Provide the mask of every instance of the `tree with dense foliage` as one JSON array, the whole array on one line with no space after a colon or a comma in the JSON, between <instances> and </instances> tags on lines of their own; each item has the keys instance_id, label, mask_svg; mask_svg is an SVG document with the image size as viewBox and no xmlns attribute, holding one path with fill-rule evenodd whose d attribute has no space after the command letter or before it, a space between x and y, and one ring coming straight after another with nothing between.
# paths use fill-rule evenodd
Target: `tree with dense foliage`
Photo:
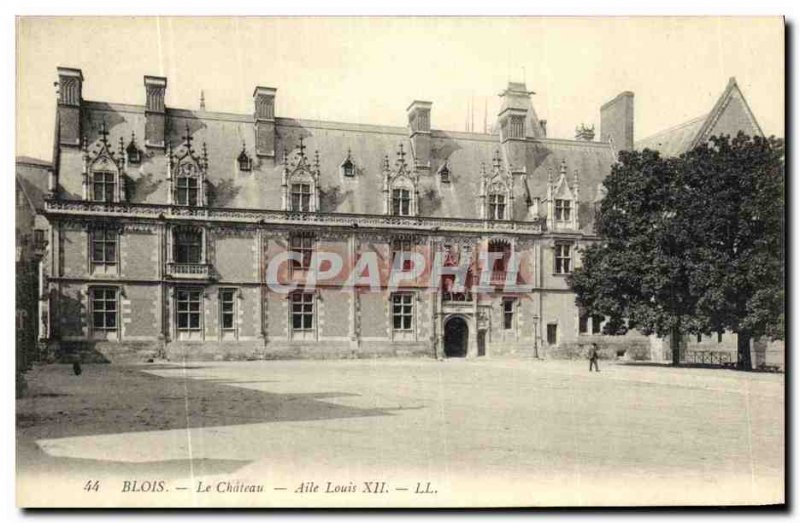
<instances>
[{"instance_id":1,"label":"tree with dense foliage","mask_svg":"<svg viewBox=\"0 0 800 523\"><path fill-rule=\"evenodd\" d=\"M704 320L706 332L732 331L737 333L739 361L744 368L750 368L750 339L761 338L784 339L785 264L784 253L785 195L783 141L775 138L748 137L740 133L737 137L712 138L709 143L692 150L683 157L685 180L693 195L693 205L686 208L698 240L691 255L698 265L691 275L692 292L698 296L697 312Z\"/></svg>"},{"instance_id":2,"label":"tree with dense foliage","mask_svg":"<svg viewBox=\"0 0 800 523\"><path fill-rule=\"evenodd\" d=\"M679 344L683 335L733 330L739 337L739 361L749 369L749 339L758 336L783 337L783 143L779 140L739 136L735 139L717 138L678 158L662 158L656 151L623 152L604 183L607 193L598 210L594 226L602 241L585 249L582 264L569 278L578 305L591 314L607 316L604 333L621 334L634 327L645 334L670 335L673 365L679 363Z\"/></svg>"},{"instance_id":3,"label":"tree with dense foliage","mask_svg":"<svg viewBox=\"0 0 800 523\"><path fill-rule=\"evenodd\" d=\"M671 335L673 342L673 362L677 364L678 342L682 334L689 331L697 300L690 292L689 283L691 267L686 255L692 243L689 224L685 222L686 214L679 209L684 203L684 187L680 159L660 157L657 152L647 150L640 152L620 152L618 161L605 181L606 195L600 205L595 222L595 231L602 241L585 249L582 256L582 266L574 271L568 281L577 296L577 304L590 313L605 316L604 333L609 334L623 334L629 328L636 328L646 334Z\"/></svg>"}]
</instances>

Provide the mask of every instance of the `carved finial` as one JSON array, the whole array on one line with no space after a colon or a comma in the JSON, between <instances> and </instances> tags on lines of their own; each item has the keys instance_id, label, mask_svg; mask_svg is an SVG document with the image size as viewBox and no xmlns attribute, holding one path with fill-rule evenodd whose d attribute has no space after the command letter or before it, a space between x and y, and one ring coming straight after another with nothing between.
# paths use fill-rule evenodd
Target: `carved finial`
<instances>
[{"instance_id":1,"label":"carved finial","mask_svg":"<svg viewBox=\"0 0 800 523\"><path fill-rule=\"evenodd\" d=\"M388 156L389 155L385 155L384 162L384 170L387 171L390 169L390 164Z\"/></svg>"},{"instance_id":2,"label":"carved finial","mask_svg":"<svg viewBox=\"0 0 800 523\"><path fill-rule=\"evenodd\" d=\"M192 138L190 132L190 127L187 120L185 127L185 134L183 138L187 148L191 148L191 144Z\"/></svg>"},{"instance_id":3,"label":"carved finial","mask_svg":"<svg viewBox=\"0 0 800 523\"><path fill-rule=\"evenodd\" d=\"M579 189L579 170L575 168L574 173L573 184L575 196L577 197Z\"/></svg>"},{"instance_id":4,"label":"carved finial","mask_svg":"<svg viewBox=\"0 0 800 523\"><path fill-rule=\"evenodd\" d=\"M486 175L486 164L485 162L481 162L481 175L484 176Z\"/></svg>"},{"instance_id":5,"label":"carved finial","mask_svg":"<svg viewBox=\"0 0 800 523\"><path fill-rule=\"evenodd\" d=\"M106 127L105 119L103 119L101 123L100 131L101 139L104 145L108 146L108 141L107 139L109 134Z\"/></svg>"},{"instance_id":6,"label":"carved finial","mask_svg":"<svg viewBox=\"0 0 800 523\"><path fill-rule=\"evenodd\" d=\"M206 142L203 142L202 147L202 154L204 166L207 168L208 164L208 158Z\"/></svg>"},{"instance_id":7,"label":"carved finial","mask_svg":"<svg viewBox=\"0 0 800 523\"><path fill-rule=\"evenodd\" d=\"M300 158L303 159L305 158L305 150L306 146L304 145L304 141L302 135L299 140L299 146L298 146L300 153Z\"/></svg>"},{"instance_id":8,"label":"carved finial","mask_svg":"<svg viewBox=\"0 0 800 523\"><path fill-rule=\"evenodd\" d=\"M314 165L316 169L319 169L320 165L319 152L318 150L315 150L315 156Z\"/></svg>"},{"instance_id":9,"label":"carved finial","mask_svg":"<svg viewBox=\"0 0 800 523\"><path fill-rule=\"evenodd\" d=\"M205 91L201 90L200 97L200 110L204 110L206 109L205 102L204 92Z\"/></svg>"},{"instance_id":10,"label":"carved finial","mask_svg":"<svg viewBox=\"0 0 800 523\"><path fill-rule=\"evenodd\" d=\"M499 149L496 149L492 160L493 162L493 168L498 169L500 169L502 163Z\"/></svg>"},{"instance_id":11,"label":"carved finial","mask_svg":"<svg viewBox=\"0 0 800 523\"><path fill-rule=\"evenodd\" d=\"M283 152L283 165L286 166L288 165L288 153L286 149L284 149Z\"/></svg>"},{"instance_id":12,"label":"carved finial","mask_svg":"<svg viewBox=\"0 0 800 523\"><path fill-rule=\"evenodd\" d=\"M548 184L552 185L553 181L553 171L552 167L549 167L547 171L547 178Z\"/></svg>"},{"instance_id":13,"label":"carved finial","mask_svg":"<svg viewBox=\"0 0 800 523\"><path fill-rule=\"evenodd\" d=\"M124 157L125 149L124 144L124 140L121 135L119 138L119 153L121 157Z\"/></svg>"},{"instance_id":14,"label":"carved finial","mask_svg":"<svg viewBox=\"0 0 800 523\"><path fill-rule=\"evenodd\" d=\"M397 155L398 155L398 159L397 164L400 165L404 166L406 164L405 160L405 156L406 154L402 143L399 144L399 149Z\"/></svg>"},{"instance_id":15,"label":"carved finial","mask_svg":"<svg viewBox=\"0 0 800 523\"><path fill-rule=\"evenodd\" d=\"M82 149L84 153L84 154L88 154L88 140L86 136L84 135L82 139Z\"/></svg>"},{"instance_id":16,"label":"carved finial","mask_svg":"<svg viewBox=\"0 0 800 523\"><path fill-rule=\"evenodd\" d=\"M562 161L560 165L559 173L562 175L566 175L567 173L567 167L566 160L564 159L562 159Z\"/></svg>"}]
</instances>

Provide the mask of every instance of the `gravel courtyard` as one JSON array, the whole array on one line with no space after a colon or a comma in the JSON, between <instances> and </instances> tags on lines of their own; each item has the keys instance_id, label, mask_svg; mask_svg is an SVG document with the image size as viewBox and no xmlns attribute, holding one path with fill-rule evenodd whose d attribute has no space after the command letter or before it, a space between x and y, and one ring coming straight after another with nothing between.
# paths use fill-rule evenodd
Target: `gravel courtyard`
<instances>
[{"instance_id":1,"label":"gravel courtyard","mask_svg":"<svg viewBox=\"0 0 800 523\"><path fill-rule=\"evenodd\" d=\"M137 366L87 365L79 377L66 365L39 366L27 374L31 394L17 401L17 456L18 502L27 506L58 505L165 506L481 506L681 504L760 504L784 501L784 375L601 362L601 373L588 373L586 362L499 360L380 360L155 363ZM259 485L262 492L233 492L238 486ZM365 482L384 485L365 493ZM160 482L162 491L140 491ZM98 489L85 489L95 481Z\"/></svg>"}]
</instances>

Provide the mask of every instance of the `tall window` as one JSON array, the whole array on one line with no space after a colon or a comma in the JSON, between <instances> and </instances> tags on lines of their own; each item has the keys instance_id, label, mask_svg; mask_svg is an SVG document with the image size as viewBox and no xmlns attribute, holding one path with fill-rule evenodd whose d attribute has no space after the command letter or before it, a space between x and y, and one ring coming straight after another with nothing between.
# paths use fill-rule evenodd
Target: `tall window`
<instances>
[{"instance_id":1,"label":"tall window","mask_svg":"<svg viewBox=\"0 0 800 523\"><path fill-rule=\"evenodd\" d=\"M201 231L192 229L181 229L174 232L174 261L177 263L202 263L203 250L202 246L203 240L203 236Z\"/></svg>"},{"instance_id":2,"label":"tall window","mask_svg":"<svg viewBox=\"0 0 800 523\"><path fill-rule=\"evenodd\" d=\"M178 330L187 332L192 331L199 331L201 327L201 305L202 293L200 290L186 289L178 289L176 292L176 316Z\"/></svg>"},{"instance_id":3,"label":"tall window","mask_svg":"<svg viewBox=\"0 0 800 523\"><path fill-rule=\"evenodd\" d=\"M100 265L115 265L117 262L117 248L118 234L116 230L112 229L100 228L102 229L96 229L91 232L91 260L93 264Z\"/></svg>"},{"instance_id":4,"label":"tall window","mask_svg":"<svg viewBox=\"0 0 800 523\"><path fill-rule=\"evenodd\" d=\"M571 207L571 200L555 199L555 221L570 221L572 208Z\"/></svg>"},{"instance_id":5,"label":"tall window","mask_svg":"<svg viewBox=\"0 0 800 523\"><path fill-rule=\"evenodd\" d=\"M411 269L412 261L409 257L413 249L413 244L411 240L407 239L394 239L392 243L393 267L399 257L403 257L402 268L403 271L408 271Z\"/></svg>"},{"instance_id":6,"label":"tall window","mask_svg":"<svg viewBox=\"0 0 800 523\"><path fill-rule=\"evenodd\" d=\"M93 175L93 200L103 202L113 202L116 187L115 176L112 172L95 172Z\"/></svg>"},{"instance_id":7,"label":"tall window","mask_svg":"<svg viewBox=\"0 0 800 523\"><path fill-rule=\"evenodd\" d=\"M314 323L314 295L310 293L296 292L291 295L291 310L292 330L296 332L312 331Z\"/></svg>"},{"instance_id":8,"label":"tall window","mask_svg":"<svg viewBox=\"0 0 800 523\"><path fill-rule=\"evenodd\" d=\"M547 324L547 333L546 331L547 339L547 344L552 345L557 344L558 332L558 327L556 323Z\"/></svg>"},{"instance_id":9,"label":"tall window","mask_svg":"<svg viewBox=\"0 0 800 523\"><path fill-rule=\"evenodd\" d=\"M392 298L392 305L393 329L396 331L411 331L413 323L413 294L394 294Z\"/></svg>"},{"instance_id":10,"label":"tall window","mask_svg":"<svg viewBox=\"0 0 800 523\"><path fill-rule=\"evenodd\" d=\"M579 312L579 334L588 334L589 315L584 312Z\"/></svg>"},{"instance_id":11,"label":"tall window","mask_svg":"<svg viewBox=\"0 0 800 523\"><path fill-rule=\"evenodd\" d=\"M506 205L505 200L505 196L501 194L494 193L489 195L489 218L495 220L501 220L505 219L505 209Z\"/></svg>"},{"instance_id":12,"label":"tall window","mask_svg":"<svg viewBox=\"0 0 800 523\"><path fill-rule=\"evenodd\" d=\"M594 315L592 317L592 334L598 334L602 332L602 323L604 320L604 316Z\"/></svg>"},{"instance_id":13,"label":"tall window","mask_svg":"<svg viewBox=\"0 0 800 523\"><path fill-rule=\"evenodd\" d=\"M488 247L489 259L493 259L492 273L491 277L492 281L505 281L507 263L511 253L511 246L505 242L497 241L490 241Z\"/></svg>"},{"instance_id":14,"label":"tall window","mask_svg":"<svg viewBox=\"0 0 800 523\"><path fill-rule=\"evenodd\" d=\"M295 235L290 238L290 250L300 255L300 260L292 259L292 270L307 270L310 266L314 245L314 237L309 235Z\"/></svg>"},{"instance_id":15,"label":"tall window","mask_svg":"<svg viewBox=\"0 0 800 523\"><path fill-rule=\"evenodd\" d=\"M509 330L514 328L514 313L515 299L503 299L503 329Z\"/></svg>"},{"instance_id":16,"label":"tall window","mask_svg":"<svg viewBox=\"0 0 800 523\"><path fill-rule=\"evenodd\" d=\"M46 231L42 229L34 229L34 249L39 250L43 250L46 246Z\"/></svg>"},{"instance_id":17,"label":"tall window","mask_svg":"<svg viewBox=\"0 0 800 523\"><path fill-rule=\"evenodd\" d=\"M311 191L309 184L292 184L291 189L291 211L301 211L306 212L310 211Z\"/></svg>"},{"instance_id":18,"label":"tall window","mask_svg":"<svg viewBox=\"0 0 800 523\"><path fill-rule=\"evenodd\" d=\"M572 266L571 261L571 244L567 243L556 243L555 246L554 262L555 274L570 274Z\"/></svg>"},{"instance_id":19,"label":"tall window","mask_svg":"<svg viewBox=\"0 0 800 523\"><path fill-rule=\"evenodd\" d=\"M410 191L407 189L394 189L392 193L392 214L400 216L409 216L411 212L410 209Z\"/></svg>"},{"instance_id":20,"label":"tall window","mask_svg":"<svg viewBox=\"0 0 800 523\"><path fill-rule=\"evenodd\" d=\"M177 184L176 201L178 205L193 206L198 206L199 198L199 179L194 177L182 176L177 177Z\"/></svg>"},{"instance_id":21,"label":"tall window","mask_svg":"<svg viewBox=\"0 0 800 523\"><path fill-rule=\"evenodd\" d=\"M223 331L231 331L235 330L235 321L236 289L221 289L219 294L220 304L220 326Z\"/></svg>"},{"instance_id":22,"label":"tall window","mask_svg":"<svg viewBox=\"0 0 800 523\"><path fill-rule=\"evenodd\" d=\"M117 289L108 287L97 287L91 289L92 325L94 331L116 331L118 323Z\"/></svg>"}]
</instances>

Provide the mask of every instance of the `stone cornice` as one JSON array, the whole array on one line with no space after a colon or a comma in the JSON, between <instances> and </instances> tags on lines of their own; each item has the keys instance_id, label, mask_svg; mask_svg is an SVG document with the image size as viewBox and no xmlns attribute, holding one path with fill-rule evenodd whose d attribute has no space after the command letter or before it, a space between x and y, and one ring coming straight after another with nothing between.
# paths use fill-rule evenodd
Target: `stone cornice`
<instances>
[{"instance_id":1,"label":"stone cornice","mask_svg":"<svg viewBox=\"0 0 800 523\"><path fill-rule=\"evenodd\" d=\"M323 227L348 228L352 230L365 229L416 231L431 233L462 233L485 234L542 235L542 222L499 221L472 219L375 215L361 214L298 212L271 210L220 208L192 208L170 205L90 202L78 200L60 200L50 199L45 202L44 214L49 218L73 219L114 218L130 220L152 220L168 222L177 221L183 222L195 221L213 224L248 224L282 226Z\"/></svg>"}]
</instances>

